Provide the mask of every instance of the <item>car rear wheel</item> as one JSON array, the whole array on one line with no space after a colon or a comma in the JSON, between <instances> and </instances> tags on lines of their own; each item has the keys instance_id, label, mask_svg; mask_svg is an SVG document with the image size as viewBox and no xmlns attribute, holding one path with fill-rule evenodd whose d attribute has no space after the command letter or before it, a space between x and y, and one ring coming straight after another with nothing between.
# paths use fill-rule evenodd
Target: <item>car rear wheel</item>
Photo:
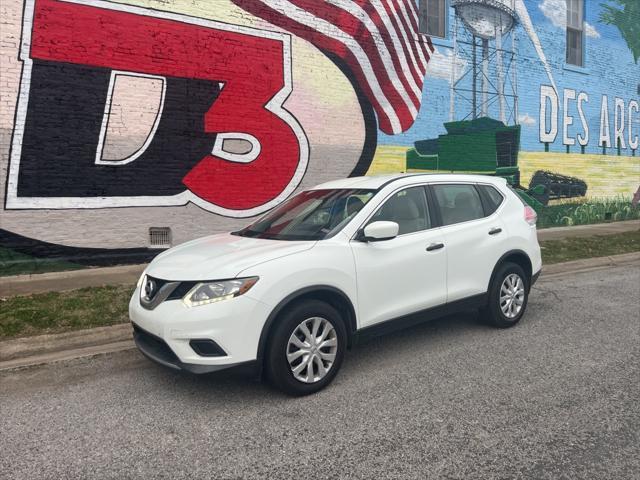
<instances>
[{"instance_id":1,"label":"car rear wheel","mask_svg":"<svg viewBox=\"0 0 640 480\"><path fill-rule=\"evenodd\" d=\"M518 323L524 314L526 309L528 298L530 281L525 272L518 264L508 262L500 266L495 275L491 286L489 292L487 305L481 310L481 314L484 320L488 323L499 328L507 328L513 326Z\"/></svg>"},{"instance_id":2,"label":"car rear wheel","mask_svg":"<svg viewBox=\"0 0 640 480\"><path fill-rule=\"evenodd\" d=\"M346 329L340 315L331 305L314 299L297 304L283 313L277 324L270 341L266 357L266 366L268 377L273 385L287 394L297 396L311 394L327 386L336 375L342 363L346 345Z\"/></svg>"}]
</instances>

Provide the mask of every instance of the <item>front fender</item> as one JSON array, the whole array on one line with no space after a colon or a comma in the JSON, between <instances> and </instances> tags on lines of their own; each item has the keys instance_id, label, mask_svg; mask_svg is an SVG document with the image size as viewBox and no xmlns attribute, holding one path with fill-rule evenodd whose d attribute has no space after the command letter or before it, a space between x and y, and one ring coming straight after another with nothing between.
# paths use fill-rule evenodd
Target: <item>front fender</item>
<instances>
[{"instance_id":1,"label":"front fender","mask_svg":"<svg viewBox=\"0 0 640 480\"><path fill-rule=\"evenodd\" d=\"M350 249L341 242L320 241L312 249L263 263L242 271L239 276L257 276L261 278L252 289L245 294L268 305L271 312L260 327L262 331L258 347L257 358L260 364L271 328L282 310L293 301L300 297L314 293L319 294L333 295L342 299L344 304L350 309L348 330L353 333L357 328L357 297L354 261Z\"/></svg>"}]
</instances>

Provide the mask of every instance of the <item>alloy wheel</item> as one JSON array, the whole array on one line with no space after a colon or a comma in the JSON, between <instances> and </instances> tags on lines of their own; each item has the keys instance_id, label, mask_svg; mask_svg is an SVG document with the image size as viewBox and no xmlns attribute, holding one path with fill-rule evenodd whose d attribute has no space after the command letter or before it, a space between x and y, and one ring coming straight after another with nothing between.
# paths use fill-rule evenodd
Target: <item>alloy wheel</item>
<instances>
[{"instance_id":1,"label":"alloy wheel","mask_svg":"<svg viewBox=\"0 0 640 480\"><path fill-rule=\"evenodd\" d=\"M524 283L520 276L515 273L510 273L504 280L501 286L499 302L502 313L508 318L512 319L518 316L523 307L525 298L525 290Z\"/></svg>"},{"instance_id":2,"label":"alloy wheel","mask_svg":"<svg viewBox=\"0 0 640 480\"><path fill-rule=\"evenodd\" d=\"M327 319L320 317L313 317L304 320L295 328L288 341L286 351L287 360L294 378L304 383L316 383L326 376L334 363L338 347L338 338L334 327Z\"/></svg>"}]
</instances>

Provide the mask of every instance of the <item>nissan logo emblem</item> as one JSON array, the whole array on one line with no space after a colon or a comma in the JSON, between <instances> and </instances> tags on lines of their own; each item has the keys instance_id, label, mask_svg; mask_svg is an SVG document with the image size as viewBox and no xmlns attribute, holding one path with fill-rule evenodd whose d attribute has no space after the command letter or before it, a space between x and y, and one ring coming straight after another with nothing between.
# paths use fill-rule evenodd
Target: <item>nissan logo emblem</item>
<instances>
[{"instance_id":1,"label":"nissan logo emblem","mask_svg":"<svg viewBox=\"0 0 640 480\"><path fill-rule=\"evenodd\" d=\"M143 289L145 298L149 299L152 298L155 293L156 285L155 281L148 277L145 280Z\"/></svg>"}]
</instances>

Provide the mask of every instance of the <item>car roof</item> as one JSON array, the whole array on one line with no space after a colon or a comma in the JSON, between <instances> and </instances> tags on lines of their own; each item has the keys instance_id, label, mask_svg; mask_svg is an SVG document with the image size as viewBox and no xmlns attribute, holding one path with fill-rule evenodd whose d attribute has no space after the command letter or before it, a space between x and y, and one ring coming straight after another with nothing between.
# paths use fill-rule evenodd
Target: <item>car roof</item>
<instances>
[{"instance_id":1,"label":"car roof","mask_svg":"<svg viewBox=\"0 0 640 480\"><path fill-rule=\"evenodd\" d=\"M336 180L323 183L312 188L312 190L329 189L373 189L377 190L387 185L392 183L399 186L410 184L422 181L427 182L476 182L489 183L497 185L503 185L507 182L504 178L487 175L477 175L448 173L444 174L440 173L405 173L401 174L390 174L382 175L353 177Z\"/></svg>"}]
</instances>

